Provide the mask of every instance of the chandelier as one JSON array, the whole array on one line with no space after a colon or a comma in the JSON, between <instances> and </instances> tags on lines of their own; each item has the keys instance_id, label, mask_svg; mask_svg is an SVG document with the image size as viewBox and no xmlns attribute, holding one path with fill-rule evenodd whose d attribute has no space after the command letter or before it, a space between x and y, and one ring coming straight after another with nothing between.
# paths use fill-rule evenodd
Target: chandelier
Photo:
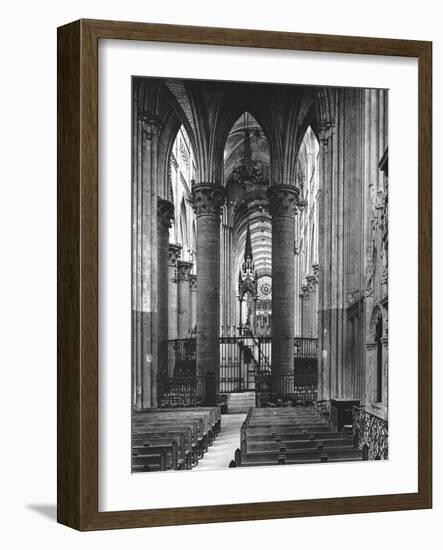
<instances>
[{"instance_id":1,"label":"chandelier","mask_svg":"<svg viewBox=\"0 0 443 550\"><path fill-rule=\"evenodd\" d=\"M262 172L258 164L252 160L250 137L252 131L249 125L249 117L247 112L242 119L244 124L243 129L244 138L243 143L243 160L241 164L233 170L232 179L237 183L241 184L245 189L256 183L262 177Z\"/></svg>"}]
</instances>

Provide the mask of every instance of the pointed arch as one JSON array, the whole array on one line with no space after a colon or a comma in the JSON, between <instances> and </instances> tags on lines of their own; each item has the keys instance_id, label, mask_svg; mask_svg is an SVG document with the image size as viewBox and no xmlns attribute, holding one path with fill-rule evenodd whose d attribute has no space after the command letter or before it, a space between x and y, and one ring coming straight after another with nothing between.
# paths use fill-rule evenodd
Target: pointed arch
<instances>
[{"instance_id":1,"label":"pointed arch","mask_svg":"<svg viewBox=\"0 0 443 550\"><path fill-rule=\"evenodd\" d=\"M268 107L267 102L260 102L258 97L251 98L250 94L245 97L245 90L241 87L233 91L231 89L229 96L225 100L218 111L214 123L211 135L211 149L214 153L213 164L215 168L215 175L216 181L226 182L225 167L225 161L224 154L228 138L231 131L242 117L247 113L260 129L266 142L269 153L269 164L271 167L272 149L276 137L273 128L272 114Z\"/></svg>"}]
</instances>

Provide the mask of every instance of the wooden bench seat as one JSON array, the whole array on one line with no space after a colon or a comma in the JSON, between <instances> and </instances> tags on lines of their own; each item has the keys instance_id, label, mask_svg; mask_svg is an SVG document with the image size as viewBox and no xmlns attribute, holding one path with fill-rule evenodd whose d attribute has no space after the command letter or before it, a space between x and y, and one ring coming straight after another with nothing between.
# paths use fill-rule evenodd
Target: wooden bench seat
<instances>
[{"instance_id":1,"label":"wooden bench seat","mask_svg":"<svg viewBox=\"0 0 443 550\"><path fill-rule=\"evenodd\" d=\"M191 467L192 463L191 457L192 450L191 441L187 446L185 439L185 435L181 432L152 432L150 433L138 434L137 437L133 437L132 444L133 449L136 447L142 447L145 445L156 445L167 444L173 441L177 443L177 449L179 466L187 467Z\"/></svg>"},{"instance_id":2,"label":"wooden bench seat","mask_svg":"<svg viewBox=\"0 0 443 550\"><path fill-rule=\"evenodd\" d=\"M184 460L178 457L178 446L176 440L152 439L147 441L142 445L132 445L132 457L136 456L145 455L147 451L151 454L158 452L162 450L166 453L166 469L177 470L180 463L184 468Z\"/></svg>"},{"instance_id":3,"label":"wooden bench seat","mask_svg":"<svg viewBox=\"0 0 443 550\"><path fill-rule=\"evenodd\" d=\"M146 471L152 471L156 469L163 471L165 471L167 462L166 452L162 449L153 451L151 454L148 448L143 455L132 456L132 463L133 471L139 471L140 471L138 467L136 470L134 470L134 466L141 467Z\"/></svg>"},{"instance_id":4,"label":"wooden bench seat","mask_svg":"<svg viewBox=\"0 0 443 550\"><path fill-rule=\"evenodd\" d=\"M306 430L301 430L294 432L289 431L287 432L279 432L271 433L270 431L261 433L259 432L253 433L247 432L247 438L248 442L263 441L274 441L278 437L283 441L287 442L294 441L302 441L308 439L322 440L323 439L341 439L344 435L339 432L331 432L326 430L320 431L309 432Z\"/></svg>"},{"instance_id":5,"label":"wooden bench seat","mask_svg":"<svg viewBox=\"0 0 443 550\"><path fill-rule=\"evenodd\" d=\"M290 465L317 464L326 463L354 462L358 462L362 460L361 457L351 457L345 459L341 458L324 459L316 457L311 459L304 459L299 461L295 460L290 460L283 462L260 462L256 463L252 462L242 463L239 465L236 464L236 467L240 466L243 467L256 467L267 466Z\"/></svg>"},{"instance_id":6,"label":"wooden bench seat","mask_svg":"<svg viewBox=\"0 0 443 550\"><path fill-rule=\"evenodd\" d=\"M251 442L247 441L247 452L251 452L257 450L266 450L279 449L283 447L288 450L311 449L330 447L346 447L353 443L348 440L340 438L341 439L327 439L321 440L309 439L294 441L286 441L278 439L274 441L256 442Z\"/></svg>"},{"instance_id":7,"label":"wooden bench seat","mask_svg":"<svg viewBox=\"0 0 443 550\"><path fill-rule=\"evenodd\" d=\"M311 460L316 460L320 461L323 454L329 459L339 458L344 461L348 459L357 459L362 460L362 451L358 449L354 449L352 445L347 447L332 447L321 449L312 449L290 450L286 449L284 452L276 451L259 451L249 452L245 455L241 454L241 465L248 463L275 463L273 464L283 463L287 464L294 463L302 463Z\"/></svg>"},{"instance_id":8,"label":"wooden bench seat","mask_svg":"<svg viewBox=\"0 0 443 550\"><path fill-rule=\"evenodd\" d=\"M132 417L132 455L133 471L154 471L158 464L148 462L144 457L154 454L158 451L162 450L165 456L165 469L176 469L191 468L197 464L219 433L221 428L221 416L220 407L182 408L164 408L160 407L141 411L134 411Z\"/></svg>"},{"instance_id":9,"label":"wooden bench seat","mask_svg":"<svg viewBox=\"0 0 443 550\"><path fill-rule=\"evenodd\" d=\"M326 433L331 431L331 428L327 425L322 425L318 424L320 425L306 426L289 425L277 426L258 426L248 427L248 433L261 436L270 433L288 434L295 433L307 433L312 432L319 433L321 432Z\"/></svg>"},{"instance_id":10,"label":"wooden bench seat","mask_svg":"<svg viewBox=\"0 0 443 550\"><path fill-rule=\"evenodd\" d=\"M310 407L303 409L297 407L277 408L249 409L247 416L241 428L240 441L240 448L235 453L234 462L236 466L250 466L349 461L363 460L362 451L354 448L352 437L346 436L342 433L333 431L329 423Z\"/></svg>"},{"instance_id":11,"label":"wooden bench seat","mask_svg":"<svg viewBox=\"0 0 443 550\"><path fill-rule=\"evenodd\" d=\"M180 433L186 434L186 448L191 450L192 456L192 462L196 463L201 456L202 440L199 436L195 423L186 423L182 422L171 423L173 422L153 424L146 424L143 429L140 427L133 430L133 438L139 438L149 433L159 433L163 435L179 432Z\"/></svg>"}]
</instances>

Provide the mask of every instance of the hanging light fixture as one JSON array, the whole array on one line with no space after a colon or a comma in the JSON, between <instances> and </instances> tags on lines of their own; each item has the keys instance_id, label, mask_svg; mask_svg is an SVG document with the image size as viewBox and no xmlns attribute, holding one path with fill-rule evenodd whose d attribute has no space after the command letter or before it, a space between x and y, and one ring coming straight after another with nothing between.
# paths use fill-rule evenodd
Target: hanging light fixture
<instances>
[{"instance_id":1,"label":"hanging light fixture","mask_svg":"<svg viewBox=\"0 0 443 550\"><path fill-rule=\"evenodd\" d=\"M243 160L242 164L234 169L232 177L235 181L241 184L245 189L256 183L262 177L262 173L257 163L252 160L251 145L250 139L251 131L249 124L249 118L248 113L245 113L243 120L243 132L244 136L243 143Z\"/></svg>"}]
</instances>

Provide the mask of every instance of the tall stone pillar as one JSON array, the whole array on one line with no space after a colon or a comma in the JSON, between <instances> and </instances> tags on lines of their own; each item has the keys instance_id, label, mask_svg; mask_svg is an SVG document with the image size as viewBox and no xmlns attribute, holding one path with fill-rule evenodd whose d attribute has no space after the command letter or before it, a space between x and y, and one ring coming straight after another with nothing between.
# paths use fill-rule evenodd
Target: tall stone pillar
<instances>
[{"instance_id":1,"label":"tall stone pillar","mask_svg":"<svg viewBox=\"0 0 443 550\"><path fill-rule=\"evenodd\" d=\"M182 339L190 337L190 272L192 268L192 263L178 260L177 265L178 291L178 338Z\"/></svg>"},{"instance_id":2,"label":"tall stone pillar","mask_svg":"<svg viewBox=\"0 0 443 550\"><path fill-rule=\"evenodd\" d=\"M168 303L169 307L168 324L168 340L173 340L177 339L178 329L178 295L177 288L178 284L177 269L177 262L180 257L182 245L174 244L169 244L168 282ZM173 377L175 366L175 347L168 347L168 375Z\"/></svg>"},{"instance_id":3,"label":"tall stone pillar","mask_svg":"<svg viewBox=\"0 0 443 550\"><path fill-rule=\"evenodd\" d=\"M313 275L311 281L310 287L311 299L311 309L312 331L312 336L318 338L318 282L319 268L318 264L312 264L313 271Z\"/></svg>"},{"instance_id":4,"label":"tall stone pillar","mask_svg":"<svg viewBox=\"0 0 443 550\"><path fill-rule=\"evenodd\" d=\"M389 343L387 333L381 340L382 344L382 356L383 366L382 375L383 379L382 392L382 402L383 406L382 417L387 420L388 418L388 390L389 386L388 381L388 363Z\"/></svg>"},{"instance_id":5,"label":"tall stone pillar","mask_svg":"<svg viewBox=\"0 0 443 550\"><path fill-rule=\"evenodd\" d=\"M302 334L301 332L302 337L310 337L310 305L309 286L304 284L301 288L300 298L302 302L301 313L302 317L302 321L301 325L302 329Z\"/></svg>"},{"instance_id":6,"label":"tall stone pillar","mask_svg":"<svg viewBox=\"0 0 443 550\"><path fill-rule=\"evenodd\" d=\"M169 230L174 213L174 205L170 202L164 199L158 198L157 223L157 306L158 310L157 315L157 356L158 364L157 371L153 376L162 377L167 376L168 372L168 330L169 296L168 280L169 270Z\"/></svg>"},{"instance_id":7,"label":"tall stone pillar","mask_svg":"<svg viewBox=\"0 0 443 550\"><path fill-rule=\"evenodd\" d=\"M138 110L136 97L134 95L134 120L133 149L133 168L132 205L134 216L134 223L132 227L132 245L133 325L132 359L133 363L133 407L138 410L156 406L156 387L155 380L157 365L157 210L157 163L158 121L153 114Z\"/></svg>"},{"instance_id":8,"label":"tall stone pillar","mask_svg":"<svg viewBox=\"0 0 443 550\"><path fill-rule=\"evenodd\" d=\"M168 282L169 294L168 339L171 340L177 339L178 329L178 293L177 289L178 285L178 279L177 264L180 258L181 250L181 245L175 244L169 244Z\"/></svg>"},{"instance_id":9,"label":"tall stone pillar","mask_svg":"<svg viewBox=\"0 0 443 550\"><path fill-rule=\"evenodd\" d=\"M219 334L220 326L220 220L221 208L225 199L225 189L221 185L213 183L199 183L192 186L192 198L197 220L197 268L198 276L197 299L197 315L196 319L197 333L196 351L197 361L197 376L206 378L201 390L203 402L215 405L217 392L220 357Z\"/></svg>"},{"instance_id":10,"label":"tall stone pillar","mask_svg":"<svg viewBox=\"0 0 443 550\"><path fill-rule=\"evenodd\" d=\"M273 391L278 394L285 394L291 391L293 383L290 377L294 374L294 257L295 217L298 205L299 189L288 185L273 185L268 190L272 220L272 276L273 280L272 303L272 361Z\"/></svg>"},{"instance_id":11,"label":"tall stone pillar","mask_svg":"<svg viewBox=\"0 0 443 550\"><path fill-rule=\"evenodd\" d=\"M336 132L335 123L325 121L319 128L320 157L319 166L319 197L318 201L319 215L319 225L318 229L319 241L319 265L318 318L318 400L328 400L339 395L333 392L332 384L335 378L332 371L332 362L333 336L332 323L333 317L331 309L331 267L334 261L331 244L332 240L332 226L334 222L331 214L332 210L333 192L332 183L334 179L334 167L337 163L332 161L336 156Z\"/></svg>"},{"instance_id":12,"label":"tall stone pillar","mask_svg":"<svg viewBox=\"0 0 443 550\"><path fill-rule=\"evenodd\" d=\"M197 298L197 275L191 273L190 278L190 321L191 335L194 330L196 325Z\"/></svg>"},{"instance_id":13,"label":"tall stone pillar","mask_svg":"<svg viewBox=\"0 0 443 550\"><path fill-rule=\"evenodd\" d=\"M372 405L375 400L376 366L376 348L377 346L375 342L367 342L366 345L366 384L364 397L365 407L368 411L372 409Z\"/></svg>"}]
</instances>

